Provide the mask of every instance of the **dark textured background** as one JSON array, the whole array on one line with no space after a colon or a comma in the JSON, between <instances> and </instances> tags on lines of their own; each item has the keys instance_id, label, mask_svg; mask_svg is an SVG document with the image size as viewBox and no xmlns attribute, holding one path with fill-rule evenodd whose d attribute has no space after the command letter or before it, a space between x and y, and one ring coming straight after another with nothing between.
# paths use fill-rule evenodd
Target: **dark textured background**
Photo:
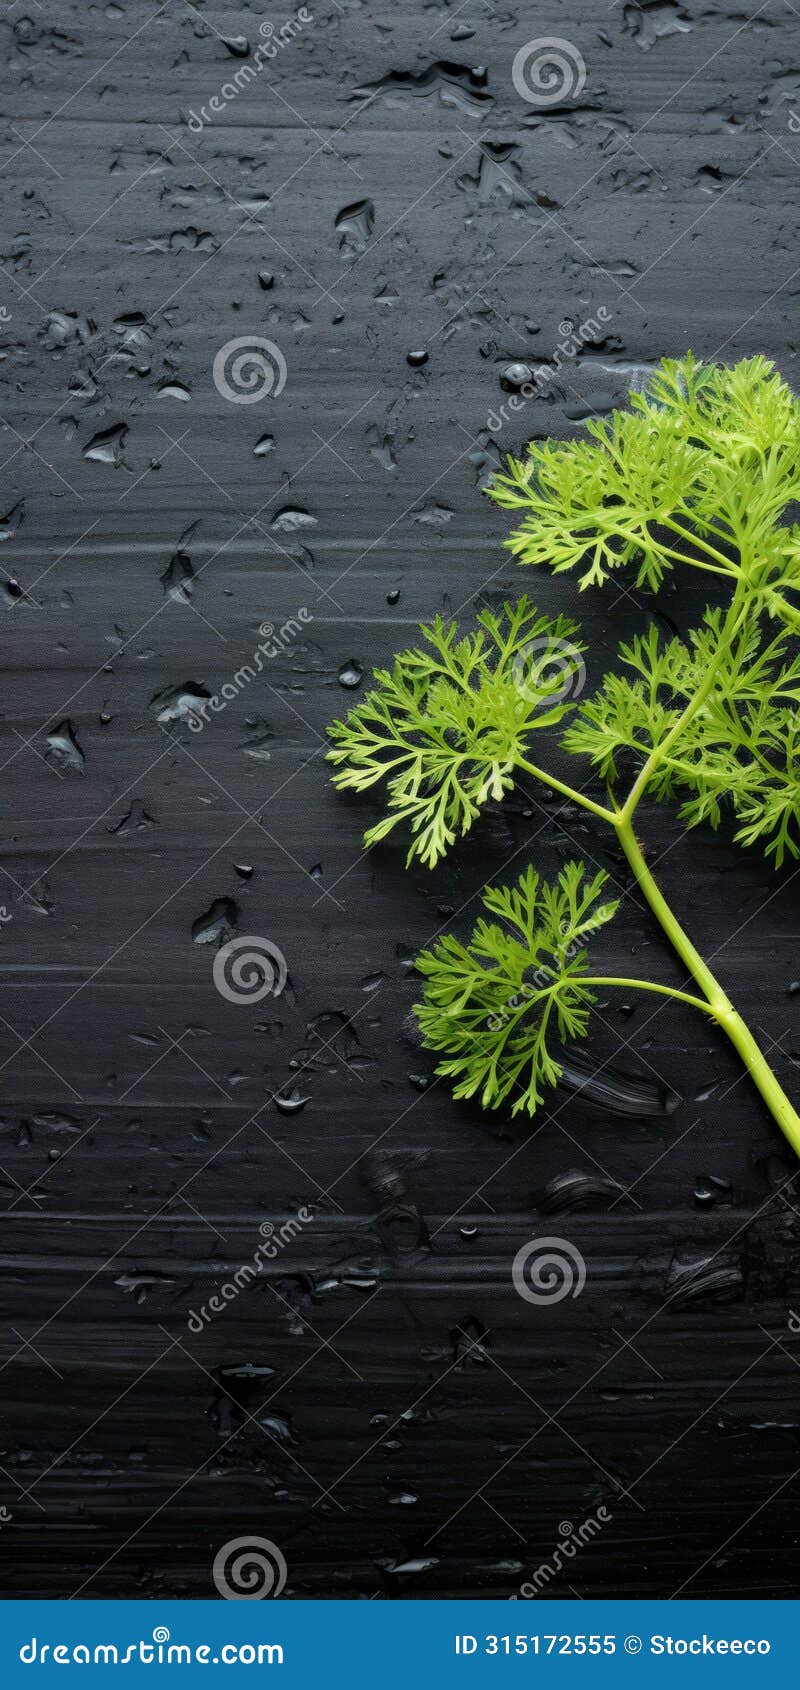
<instances>
[{"instance_id":1,"label":"dark textured background","mask_svg":"<svg viewBox=\"0 0 800 1690\"><path fill-rule=\"evenodd\" d=\"M335 797L322 762L324 725L352 701L339 672L384 662L422 618L531 586L500 548L505 518L479 495L486 470L530 435L575 433L580 414L624 391L620 361L641 365L686 348L731 359L761 349L793 379L799 274L793 242L800 156L798 12L789 4L536 5L319 0L312 24L200 135L185 120L241 66L265 16L258 6L57 3L7 6L0 25L5 75L0 368L3 476L2 967L2 1397L0 1490L6 1595L208 1595L220 1545L253 1532L277 1542L290 1564L289 1593L362 1596L509 1595L555 1547L560 1526L606 1507L613 1519L551 1590L561 1595L792 1595L797 1581L799 1215L787 1149L727 1047L677 1005L607 1002L589 1045L597 1093L561 1091L533 1129L453 1103L408 1033L411 956L446 922L466 932L482 879L515 873L531 854L546 873L577 851L608 868L627 895L603 946L609 968L678 975L621 863L592 824L520 789L434 874L404 872L400 843L363 856L360 831L376 807ZM796 1097L796 886L717 837L678 838L667 812L640 816L651 860ZM213 947L192 941L208 913L282 948L291 979L283 996L248 1007L224 1001L212 984ZM279 626L306 606L304 634L201 734L158 726L159 695L188 683L216 691L252 653L263 621ZM589 1282L580 1298L535 1310L511 1288L513 1253L540 1233L564 1236L585 1254ZM617 588L580 599L595 682L616 640L652 609L684 630L702 603L691 583L651 601ZM487 430L509 361L551 359L564 322L582 323L605 307L607 333L518 416ZM514 92L510 64L525 41L554 34L577 45L589 70L581 97L541 111ZM287 359L286 390L253 406L227 403L211 380L215 352L240 335L269 336ZM261 1279L198 1335L186 1320L275 1225L305 1203L315 1216ZM573 582L542 577L532 587L544 609L575 608ZM294 1089L308 1102L293 1114L266 1100Z\"/></svg>"}]
</instances>

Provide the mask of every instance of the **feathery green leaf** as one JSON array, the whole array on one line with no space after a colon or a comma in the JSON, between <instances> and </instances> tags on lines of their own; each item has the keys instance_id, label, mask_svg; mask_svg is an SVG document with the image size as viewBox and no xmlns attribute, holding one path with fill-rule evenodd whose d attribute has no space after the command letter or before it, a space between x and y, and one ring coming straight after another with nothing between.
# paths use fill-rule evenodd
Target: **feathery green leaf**
<instances>
[{"instance_id":1,"label":"feathery green leaf","mask_svg":"<svg viewBox=\"0 0 800 1690\"><path fill-rule=\"evenodd\" d=\"M426 978L424 998L415 1008L425 1046L443 1055L435 1072L451 1080L456 1098L479 1096L483 1107L496 1108L516 1092L511 1114L534 1114L543 1097L543 1088L555 1085L563 1069L555 1051L566 1041L585 1036L594 993L583 982L587 961L586 938L615 915L618 900L599 901L608 877L601 871L589 879L583 863L569 862L553 884L542 880L530 866L512 888L486 888L482 904L493 920L480 919L466 945L448 933L417 959L417 968Z\"/></svg>"}]
</instances>

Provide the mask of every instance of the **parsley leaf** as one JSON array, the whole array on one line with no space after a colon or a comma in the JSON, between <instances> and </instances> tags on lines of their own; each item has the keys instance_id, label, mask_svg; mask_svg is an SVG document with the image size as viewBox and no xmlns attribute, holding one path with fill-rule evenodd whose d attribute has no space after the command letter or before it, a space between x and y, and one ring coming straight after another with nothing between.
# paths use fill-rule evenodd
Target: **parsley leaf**
<instances>
[{"instance_id":1,"label":"parsley leaf","mask_svg":"<svg viewBox=\"0 0 800 1690\"><path fill-rule=\"evenodd\" d=\"M432 627L422 627L428 649L414 648L397 655L392 671L375 670L377 684L343 721L333 722L328 731L334 747L328 754L336 787L363 791L385 779L388 793L388 815L365 834L367 845L383 839L399 822L408 822L412 836L407 862L417 858L432 868L459 835L465 834L489 799L500 800L513 785L515 768L524 766L526 745L532 733L559 723L571 705L563 696L583 669L576 624L566 617L547 618L524 595L514 606L506 603L500 616L487 609L479 613L477 631L458 639L456 622L444 623L438 615Z\"/></svg>"},{"instance_id":2,"label":"parsley leaf","mask_svg":"<svg viewBox=\"0 0 800 1690\"><path fill-rule=\"evenodd\" d=\"M800 458L800 402L764 357L743 360L734 367L701 365L690 352L681 360L663 360L644 393L630 395L630 409L587 422L588 441L531 443L524 459L508 459L508 474L497 474L487 492L502 507L525 514L505 543L522 564L546 564L556 572L580 567L582 588L599 584L623 564L635 567L637 584L656 589L667 573L680 563L734 579L742 573L771 607L775 581L800 578L798 536L775 538L775 527L797 495Z\"/></svg>"},{"instance_id":3,"label":"parsley leaf","mask_svg":"<svg viewBox=\"0 0 800 1690\"><path fill-rule=\"evenodd\" d=\"M587 953L583 940L614 916L619 901L599 901L608 877L601 871L589 880L583 864L568 862L553 884L542 880L529 866L513 888L486 888L482 904L495 921L479 920L466 946L452 935L444 935L417 959L417 968L426 978L424 998L415 1008L425 1046L444 1055L435 1072L453 1081L455 1098L479 1097L484 1108L495 1108L517 1092L511 1112L534 1114L543 1097L543 1087L555 1085L563 1069L552 1047L585 1035L594 994L585 981Z\"/></svg>"}]
</instances>

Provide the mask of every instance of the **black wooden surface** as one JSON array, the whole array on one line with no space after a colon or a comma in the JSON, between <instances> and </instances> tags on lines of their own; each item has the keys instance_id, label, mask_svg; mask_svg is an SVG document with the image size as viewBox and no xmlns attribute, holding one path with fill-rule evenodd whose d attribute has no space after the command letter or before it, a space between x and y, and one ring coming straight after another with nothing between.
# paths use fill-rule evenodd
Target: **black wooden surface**
<instances>
[{"instance_id":1,"label":"black wooden surface","mask_svg":"<svg viewBox=\"0 0 800 1690\"><path fill-rule=\"evenodd\" d=\"M505 521L479 494L485 470L532 435L574 434L576 408L625 384L607 365L693 349L730 359L762 349L793 380L798 273L794 237L800 142L797 13L789 4L504 6L321 0L308 24L198 133L189 118L248 61L243 44L292 12L146 0L92 7L63 1L4 9L1 387L3 477L2 964L2 1396L0 1490L6 1595L209 1595L216 1550L254 1532L281 1547L293 1595L511 1595L557 1545L560 1527L605 1509L612 1518L550 1588L552 1595L791 1595L797 1586L799 1211L788 1152L730 1051L688 1011L657 1001L604 1005L588 1048L606 1094L560 1092L532 1128L453 1103L409 1031L413 953L445 925L467 930L482 881L581 854L609 869L626 896L603 942L608 970L680 977L609 842L593 824L520 789L434 874L404 872L402 843L364 855L360 835L375 806L335 797L322 762L325 724L352 701L339 673L384 662L423 618L527 587L547 610L579 608L569 579L526 579L500 547ZM651 861L796 1096L797 882L713 836L680 837L666 811L640 820ZM252 1007L225 1001L212 984L213 947L192 941L210 911L281 948L290 970L286 992ZM263 622L279 628L304 607L312 620L201 733L158 726L159 695L188 683L217 693L254 651ZM587 1287L578 1298L534 1309L512 1289L513 1255L540 1234L566 1237L586 1257ZM587 63L583 92L543 111L519 97L510 73L519 46L543 36L567 37ZM285 390L252 406L225 401L211 378L216 351L243 335L268 337L286 357ZM495 419L508 362L551 360L566 322L581 324L604 307L606 333L517 416ZM592 684L617 641L655 607L639 593L617 589L580 598ZM300 1205L313 1217L238 1298L198 1332L189 1318ZM669 586L655 608L684 630L703 604L693 583ZM295 1088L308 1102L290 1115L270 1100Z\"/></svg>"}]
</instances>

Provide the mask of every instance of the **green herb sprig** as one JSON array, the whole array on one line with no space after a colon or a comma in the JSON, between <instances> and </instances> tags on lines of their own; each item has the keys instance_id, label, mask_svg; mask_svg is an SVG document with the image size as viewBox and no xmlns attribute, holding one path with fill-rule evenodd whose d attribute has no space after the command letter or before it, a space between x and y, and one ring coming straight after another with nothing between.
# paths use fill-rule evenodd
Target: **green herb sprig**
<instances>
[{"instance_id":1,"label":"green herb sprig","mask_svg":"<svg viewBox=\"0 0 800 1690\"><path fill-rule=\"evenodd\" d=\"M775 1119L800 1155L800 1118L738 1012L687 934L651 874L632 824L642 801L674 802L682 825L717 827L729 816L738 843L758 847L777 865L800 854L800 658L795 637L800 629L800 530L786 519L800 492L800 403L764 357L749 358L732 367L702 365L692 354L660 364L645 392L630 395L630 409L587 424L588 440L537 443L493 480L489 496L516 516L507 545L520 563L578 572L581 589L600 586L621 568L654 592L675 569L692 568L716 577L728 600L710 608L686 639L664 640L654 623L618 650L618 663L580 708L584 648L574 621L542 616L528 598L479 615L477 630L460 637L454 622L423 629L427 647L403 652L348 717L330 728L335 784L361 791L385 781L389 811L365 836L372 845L402 822L411 828L410 856L432 868L491 800L500 800L524 772L613 828L645 899L700 992L680 991L656 982L590 974L585 938L613 917L617 903L600 899L605 879L572 862L550 886L528 868L515 888L486 890L486 912L466 945L447 934L417 960L427 985L417 1012L424 1042L441 1056L436 1072L452 1081L456 1095L533 1114L562 1071L558 1048L586 1033L597 986L660 992L698 1008L721 1027L738 1050ZM572 715L559 743L605 783L604 801L562 781L529 756L536 736L561 724Z\"/></svg>"}]
</instances>

